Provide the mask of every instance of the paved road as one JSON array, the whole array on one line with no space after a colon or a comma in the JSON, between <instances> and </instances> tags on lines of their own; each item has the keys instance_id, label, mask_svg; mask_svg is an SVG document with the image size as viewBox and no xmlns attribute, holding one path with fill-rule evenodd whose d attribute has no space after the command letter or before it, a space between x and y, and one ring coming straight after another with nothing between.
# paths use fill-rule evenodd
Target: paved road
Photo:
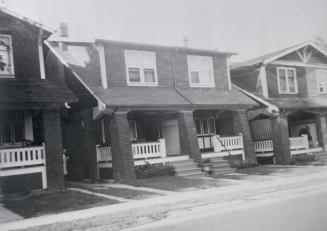
<instances>
[{"instance_id":1,"label":"paved road","mask_svg":"<svg viewBox=\"0 0 327 231\"><path fill-rule=\"evenodd\" d=\"M173 224L165 224L165 222L160 222L147 226L140 227L132 230L147 231L153 230L160 231L189 231L193 230L206 231L280 231L327 231L327 191L316 194L310 194L285 200L285 199L279 201L237 211L220 214L213 214L197 219L194 218Z\"/></svg>"}]
</instances>

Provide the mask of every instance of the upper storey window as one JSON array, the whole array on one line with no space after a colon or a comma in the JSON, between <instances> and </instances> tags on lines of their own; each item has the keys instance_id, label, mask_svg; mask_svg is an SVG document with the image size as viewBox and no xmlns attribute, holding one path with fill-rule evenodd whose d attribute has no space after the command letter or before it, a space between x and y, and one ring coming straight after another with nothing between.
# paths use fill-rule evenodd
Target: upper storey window
<instances>
[{"instance_id":1,"label":"upper storey window","mask_svg":"<svg viewBox=\"0 0 327 231\"><path fill-rule=\"evenodd\" d=\"M157 86L158 84L156 69L156 56L154 52L143 51L125 50L125 58L127 77L127 81L128 85L135 86Z\"/></svg>"},{"instance_id":2,"label":"upper storey window","mask_svg":"<svg viewBox=\"0 0 327 231\"><path fill-rule=\"evenodd\" d=\"M215 86L214 79L213 66L212 57L204 56L199 56L189 55L187 56L188 62L189 81L191 87L213 87Z\"/></svg>"},{"instance_id":3,"label":"upper storey window","mask_svg":"<svg viewBox=\"0 0 327 231\"><path fill-rule=\"evenodd\" d=\"M326 94L327 92L327 70L317 70L317 81L318 93L322 94Z\"/></svg>"},{"instance_id":4,"label":"upper storey window","mask_svg":"<svg viewBox=\"0 0 327 231\"><path fill-rule=\"evenodd\" d=\"M4 77L8 78L9 77L13 77L14 73L13 62L12 48L11 37L10 35L6 35L0 34L0 78Z\"/></svg>"},{"instance_id":5,"label":"upper storey window","mask_svg":"<svg viewBox=\"0 0 327 231\"><path fill-rule=\"evenodd\" d=\"M298 90L297 87L296 71L295 68L290 68L278 67L277 69L277 73L278 85L279 93L284 94L296 94Z\"/></svg>"}]
</instances>

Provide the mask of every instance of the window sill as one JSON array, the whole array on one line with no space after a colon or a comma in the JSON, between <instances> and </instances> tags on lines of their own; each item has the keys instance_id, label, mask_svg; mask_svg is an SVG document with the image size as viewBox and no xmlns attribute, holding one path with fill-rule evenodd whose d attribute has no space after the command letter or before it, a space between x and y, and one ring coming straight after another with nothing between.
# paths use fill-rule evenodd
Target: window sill
<instances>
[{"instance_id":1,"label":"window sill","mask_svg":"<svg viewBox=\"0 0 327 231\"><path fill-rule=\"evenodd\" d=\"M191 84L190 87L193 88L215 88L215 85L207 85L195 84Z\"/></svg>"},{"instance_id":2,"label":"window sill","mask_svg":"<svg viewBox=\"0 0 327 231\"><path fill-rule=\"evenodd\" d=\"M7 74L0 74L0 79L5 78L15 78L15 75Z\"/></svg>"},{"instance_id":3,"label":"window sill","mask_svg":"<svg viewBox=\"0 0 327 231\"><path fill-rule=\"evenodd\" d=\"M127 85L130 86L154 86L154 87L158 86L158 83L136 83L128 82Z\"/></svg>"},{"instance_id":4,"label":"window sill","mask_svg":"<svg viewBox=\"0 0 327 231\"><path fill-rule=\"evenodd\" d=\"M279 92L280 95L294 95L298 94L298 92Z\"/></svg>"}]
</instances>

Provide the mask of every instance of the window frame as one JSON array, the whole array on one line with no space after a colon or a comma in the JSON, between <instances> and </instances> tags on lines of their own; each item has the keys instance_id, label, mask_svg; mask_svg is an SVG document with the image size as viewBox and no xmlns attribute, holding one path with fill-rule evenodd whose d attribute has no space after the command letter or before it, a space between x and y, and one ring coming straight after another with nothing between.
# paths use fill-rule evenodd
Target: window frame
<instances>
[{"instance_id":1,"label":"window frame","mask_svg":"<svg viewBox=\"0 0 327 231\"><path fill-rule=\"evenodd\" d=\"M317 88L317 92L320 96L320 94L324 95L322 94L327 94L327 69L318 69L315 71L316 75L316 80ZM318 72L321 72L325 73L326 77L326 78L325 82L326 80L325 86L323 86L324 91L322 92L320 92L319 81Z\"/></svg>"},{"instance_id":2,"label":"window frame","mask_svg":"<svg viewBox=\"0 0 327 231\"><path fill-rule=\"evenodd\" d=\"M124 51L125 63L126 73L127 85L130 86L158 86L157 66L156 61L156 53L151 51L131 50L127 50L129 49L125 50ZM128 66L127 57L130 54L145 54L152 55L154 58L154 68L153 66L154 74L154 82L145 82L145 75L144 71L147 69L152 69L148 67L146 67L145 66L139 63L135 66ZM135 68L139 69L140 78L140 82L134 82L130 81L129 72L129 68Z\"/></svg>"},{"instance_id":3,"label":"window frame","mask_svg":"<svg viewBox=\"0 0 327 231\"><path fill-rule=\"evenodd\" d=\"M297 79L296 68L290 67L277 67L277 76L278 88L279 94L298 94L298 88ZM281 91L280 78L279 74L279 70L283 70L285 71L286 85L286 91ZM294 74L294 86L295 90L294 92L290 92L289 88L289 84L288 71L291 70L292 70Z\"/></svg>"},{"instance_id":4,"label":"window frame","mask_svg":"<svg viewBox=\"0 0 327 231\"><path fill-rule=\"evenodd\" d=\"M199 121L201 133L199 134L197 130L196 133L197 131L197 136L199 137L203 136L216 135L216 129L215 118L213 117L208 117L204 118L197 118L193 119L195 120L195 125L196 127L196 122ZM207 133L204 133L204 129L203 125L204 121L206 122L207 126ZM210 120L214 121L213 122L213 132L211 132L211 128L212 129L210 124Z\"/></svg>"},{"instance_id":5,"label":"window frame","mask_svg":"<svg viewBox=\"0 0 327 231\"><path fill-rule=\"evenodd\" d=\"M0 79L3 78L15 78L15 71L13 57L13 51L12 40L12 36L8 34L1 34L0 32L0 37L7 37L9 40L10 51L9 52L11 69L11 73L9 74L1 74L0 72Z\"/></svg>"},{"instance_id":6,"label":"window frame","mask_svg":"<svg viewBox=\"0 0 327 231\"><path fill-rule=\"evenodd\" d=\"M215 86L215 80L213 64L213 57L211 56L192 55L191 55L187 55L188 73L188 75L190 87L197 87L210 88L214 88ZM201 72L203 72L203 67L199 67L199 69L196 69L196 67L192 67L191 62L191 58L196 58L200 59L204 58L209 59L210 63L210 69L209 67L210 75L210 83L201 83L201 76L202 76ZM199 74L199 83L193 83L191 73L197 71Z\"/></svg>"}]
</instances>

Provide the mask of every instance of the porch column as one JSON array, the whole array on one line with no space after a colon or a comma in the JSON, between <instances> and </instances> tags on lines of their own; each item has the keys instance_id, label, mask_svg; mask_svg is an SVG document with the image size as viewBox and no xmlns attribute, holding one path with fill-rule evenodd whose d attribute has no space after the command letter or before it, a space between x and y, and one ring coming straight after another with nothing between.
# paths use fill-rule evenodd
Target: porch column
<instances>
[{"instance_id":1,"label":"porch column","mask_svg":"<svg viewBox=\"0 0 327 231\"><path fill-rule=\"evenodd\" d=\"M183 111L178 113L179 136L180 138L181 154L184 155L189 155L195 162L200 163L201 163L201 155L198 143L197 137L196 130L193 117L193 112L191 111Z\"/></svg>"},{"instance_id":2,"label":"porch column","mask_svg":"<svg viewBox=\"0 0 327 231\"><path fill-rule=\"evenodd\" d=\"M291 156L290 151L290 146L289 133L288 126L287 115L281 113L279 116L277 116L271 120L272 130L272 138L273 142L274 152L275 163L278 164L289 164Z\"/></svg>"},{"instance_id":3,"label":"porch column","mask_svg":"<svg viewBox=\"0 0 327 231\"><path fill-rule=\"evenodd\" d=\"M127 112L116 112L112 118L109 123L109 127L111 139L111 151L112 155L113 175L115 182L127 183L132 181L136 179L135 171L134 166L134 160L132 152L132 149L129 131L129 125L127 117Z\"/></svg>"},{"instance_id":4,"label":"porch column","mask_svg":"<svg viewBox=\"0 0 327 231\"><path fill-rule=\"evenodd\" d=\"M242 111L235 111L233 112L234 130L236 134L242 133L243 135L243 141L245 158L246 160L250 160L254 162L257 162L257 160L254 149L252 137L251 133L247 116L247 112L244 110L240 110Z\"/></svg>"},{"instance_id":5,"label":"porch column","mask_svg":"<svg viewBox=\"0 0 327 231\"><path fill-rule=\"evenodd\" d=\"M315 121L317 133L318 143L319 141L319 147L323 147L326 152L327 148L327 131L326 118L326 114L324 113L320 113L315 116Z\"/></svg>"},{"instance_id":6,"label":"porch column","mask_svg":"<svg viewBox=\"0 0 327 231\"><path fill-rule=\"evenodd\" d=\"M44 135L44 139L46 158L47 184L49 189L59 189L59 190L64 188L64 182L63 159L62 136L60 113L59 110L52 109L54 110L44 110L43 113Z\"/></svg>"}]
</instances>

